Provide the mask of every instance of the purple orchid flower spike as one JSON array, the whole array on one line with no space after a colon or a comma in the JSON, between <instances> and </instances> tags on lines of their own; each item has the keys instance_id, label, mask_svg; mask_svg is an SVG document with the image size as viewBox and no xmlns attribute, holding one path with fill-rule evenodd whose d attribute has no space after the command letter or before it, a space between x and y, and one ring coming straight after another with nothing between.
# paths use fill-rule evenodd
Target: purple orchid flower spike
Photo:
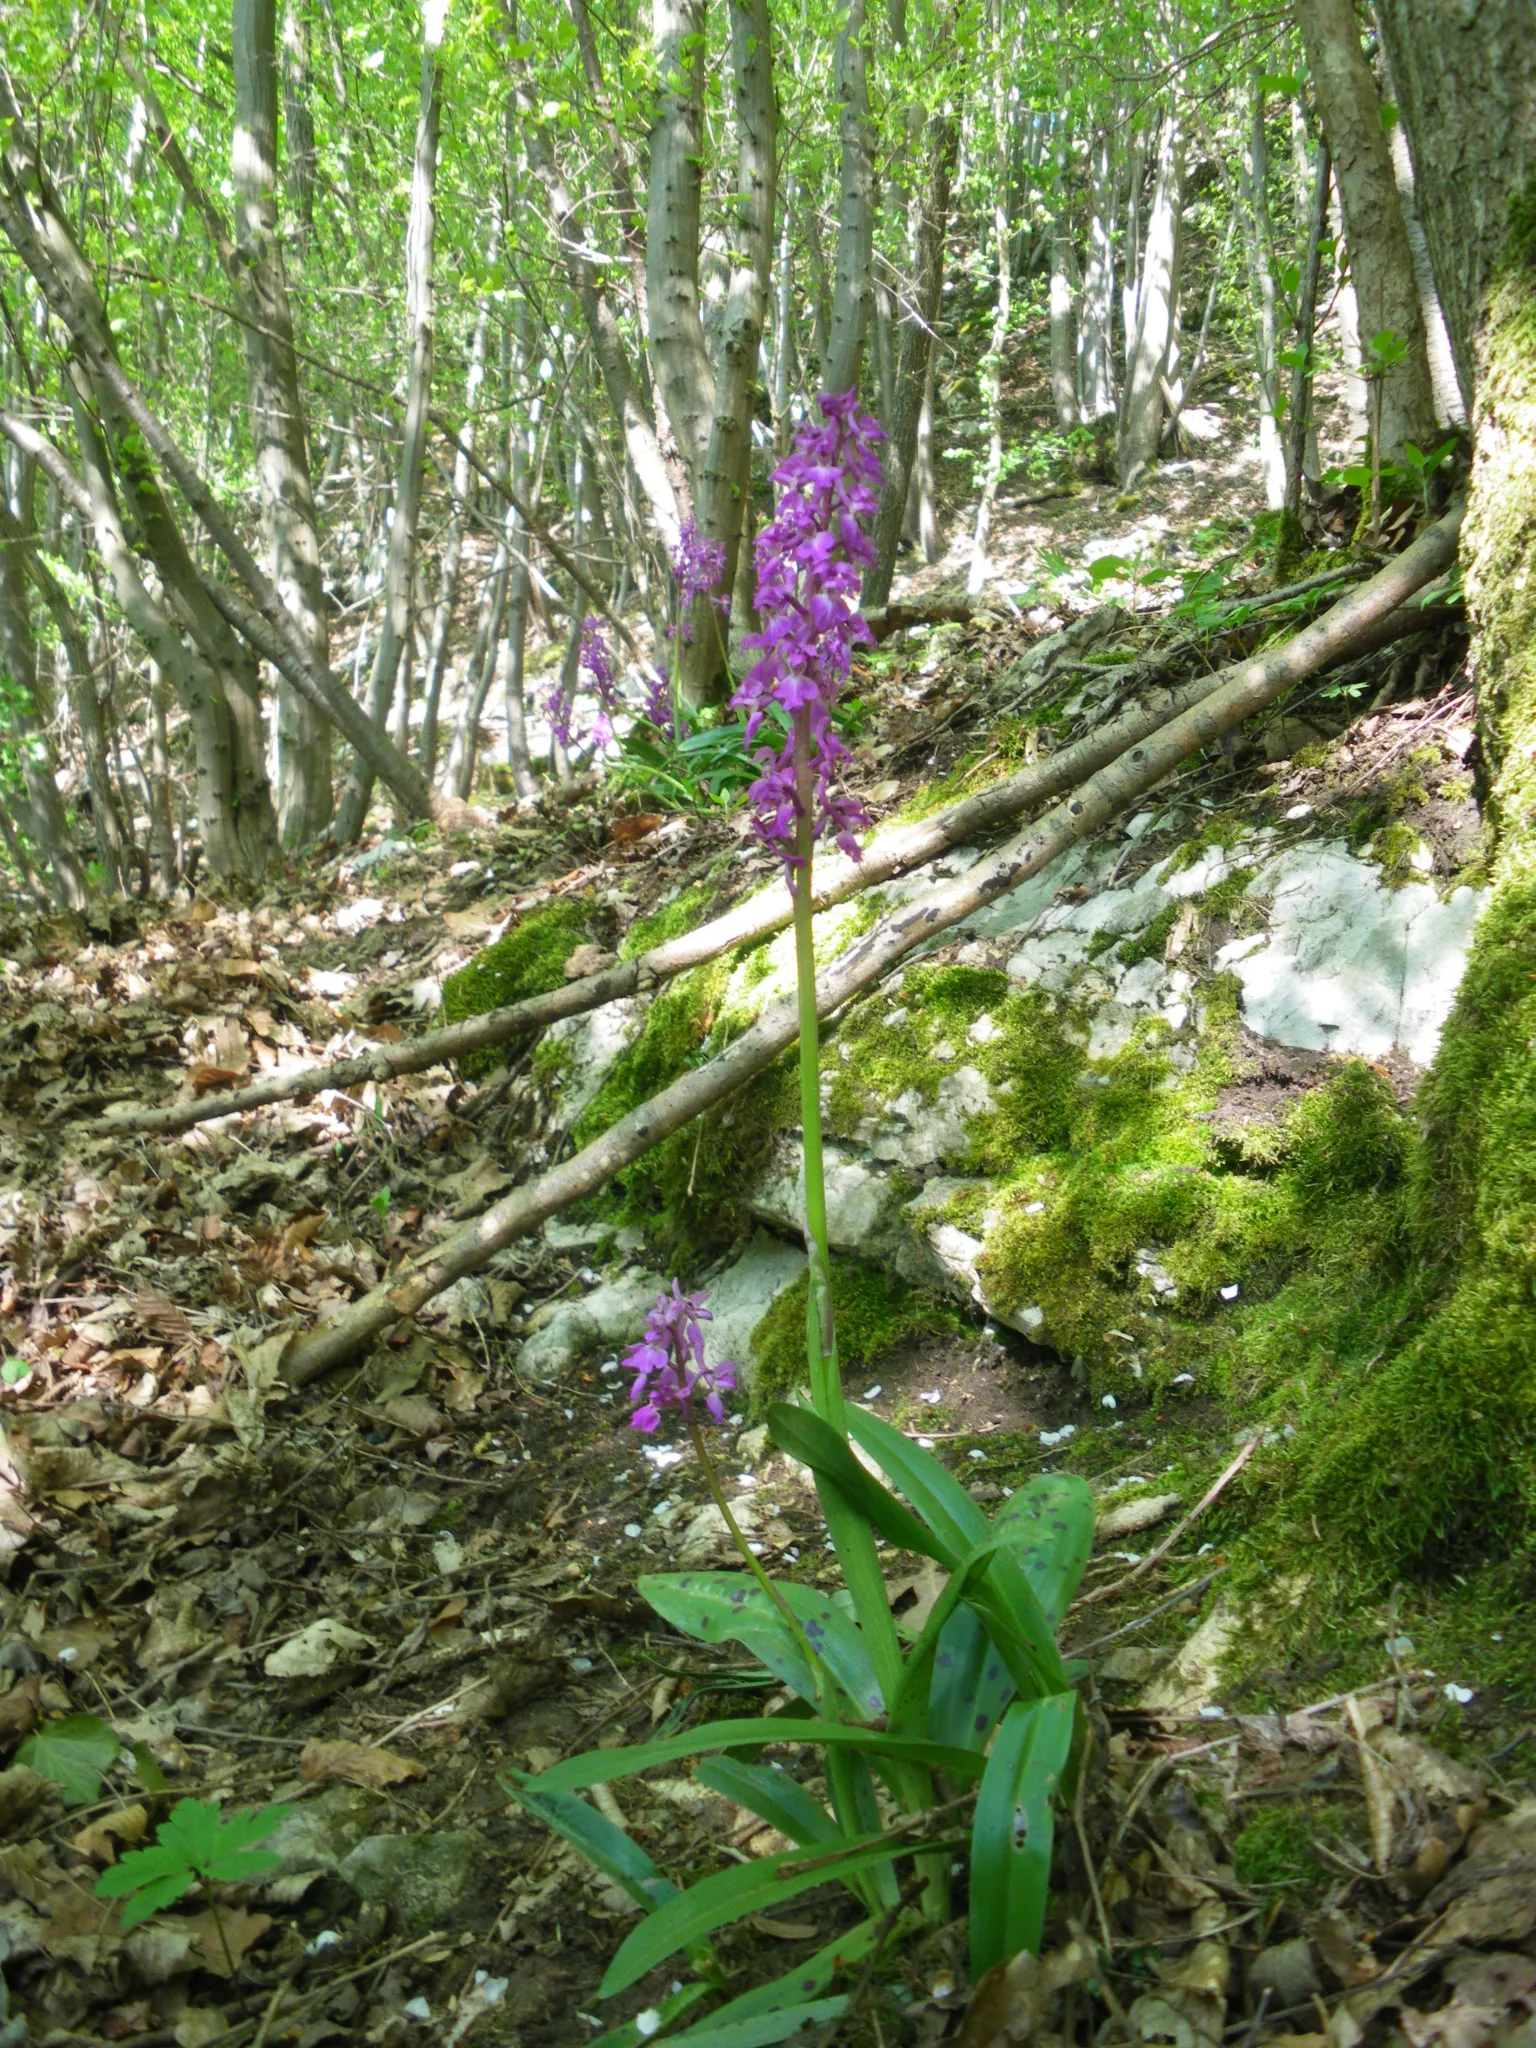
<instances>
[{"instance_id":1,"label":"purple orchid flower spike","mask_svg":"<svg viewBox=\"0 0 1536 2048\"><path fill-rule=\"evenodd\" d=\"M853 647L872 638L857 606L862 571L875 557L860 522L877 508L881 469L876 447L884 436L876 420L860 410L855 390L819 399L825 424L802 423L792 452L773 474L782 491L776 517L756 538L757 606L765 621L763 630L741 644L761 651L731 703L746 712L746 743L751 749L772 706L789 715L790 732L781 750L755 749L762 774L749 791L759 837L782 854L792 877L800 862L799 835L808 808L812 838L831 837L854 859L860 852L852 832L867 820L860 806L832 786L849 751L832 724L832 710L850 671Z\"/></svg>"},{"instance_id":2,"label":"purple orchid flower spike","mask_svg":"<svg viewBox=\"0 0 1536 2048\"><path fill-rule=\"evenodd\" d=\"M718 1425L725 1421L724 1393L736 1390L737 1381L734 1363L722 1360L711 1367L705 1364L701 1324L712 1319L703 1292L684 1294L675 1279L669 1292L663 1291L651 1309L642 1340L627 1351L621 1364L636 1375L631 1388L632 1427L648 1435L656 1430L667 1407L680 1409L686 1421L692 1419L691 1402L699 1395L711 1420Z\"/></svg>"},{"instance_id":3,"label":"purple orchid flower spike","mask_svg":"<svg viewBox=\"0 0 1536 2048\"><path fill-rule=\"evenodd\" d=\"M596 753L603 753L613 736L613 717L620 704L617 673L612 653L603 635L602 621L591 615L582 624L578 664L591 677L599 708L591 733ZM574 681L569 692L562 678L557 677L546 698L546 713L555 739L566 752L588 736L576 724Z\"/></svg>"}]
</instances>

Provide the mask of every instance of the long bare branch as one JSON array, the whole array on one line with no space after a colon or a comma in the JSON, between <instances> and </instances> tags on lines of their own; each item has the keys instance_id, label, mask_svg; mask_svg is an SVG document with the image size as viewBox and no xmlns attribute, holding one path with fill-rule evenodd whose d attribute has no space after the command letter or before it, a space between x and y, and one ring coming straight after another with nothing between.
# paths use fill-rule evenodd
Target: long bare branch
<instances>
[{"instance_id":1,"label":"long bare branch","mask_svg":"<svg viewBox=\"0 0 1536 2048\"><path fill-rule=\"evenodd\" d=\"M1330 613L1289 642L1248 663L1219 689L1111 762L1067 799L949 885L900 908L835 960L817 980L817 1014L828 1016L889 972L910 952L1026 882L1075 844L1143 796L1191 755L1214 743L1322 663L1337 646L1336 614ZM673 1132L733 1093L765 1068L797 1038L796 1005L791 997L773 1005L727 1049L641 1105L580 1152L511 1194L287 1351L283 1370L292 1383L303 1384L353 1356L398 1320L412 1316L452 1282L483 1267L499 1250L599 1188ZM1382 619L1453 562L1463 508L1458 505L1371 582Z\"/></svg>"}]
</instances>

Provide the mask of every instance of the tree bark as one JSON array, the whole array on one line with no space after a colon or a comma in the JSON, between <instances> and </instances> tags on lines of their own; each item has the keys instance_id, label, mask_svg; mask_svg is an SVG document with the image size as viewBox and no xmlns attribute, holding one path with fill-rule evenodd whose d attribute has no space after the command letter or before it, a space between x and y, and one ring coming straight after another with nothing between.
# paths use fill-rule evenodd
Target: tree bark
<instances>
[{"instance_id":1,"label":"tree bark","mask_svg":"<svg viewBox=\"0 0 1536 2048\"><path fill-rule=\"evenodd\" d=\"M1354 0L1297 0L1297 17L1324 127L1329 139L1348 241L1362 347L1368 370L1372 343L1383 332L1395 333L1407 347L1406 355L1382 375L1379 411L1380 459L1401 462L1406 443L1427 447L1435 428L1425 331L1407 235L1377 89L1361 45Z\"/></svg>"},{"instance_id":2,"label":"tree bark","mask_svg":"<svg viewBox=\"0 0 1536 2048\"><path fill-rule=\"evenodd\" d=\"M1170 109L1164 119L1153 198L1148 219L1144 254L1136 295L1137 309L1134 339L1128 353L1127 377L1118 436L1119 471L1122 490L1131 488L1157 456L1164 413L1162 385L1172 331L1183 198L1184 161L1182 135L1177 117Z\"/></svg>"},{"instance_id":3,"label":"tree bark","mask_svg":"<svg viewBox=\"0 0 1536 2048\"><path fill-rule=\"evenodd\" d=\"M1049 286L1049 360L1052 395L1059 426L1068 431L1081 422L1077 383L1076 303L1081 289L1081 279L1069 225L1063 212L1059 216L1052 234L1052 259Z\"/></svg>"},{"instance_id":4,"label":"tree bark","mask_svg":"<svg viewBox=\"0 0 1536 2048\"><path fill-rule=\"evenodd\" d=\"M1087 259L1084 275L1078 343L1080 391L1083 421L1089 425L1117 413L1118 403L1114 365L1113 326L1117 187L1109 135L1101 132L1095 144Z\"/></svg>"},{"instance_id":5,"label":"tree bark","mask_svg":"<svg viewBox=\"0 0 1536 2048\"><path fill-rule=\"evenodd\" d=\"M405 244L405 309L408 361L405 409L397 479L384 578L384 608L370 687L369 716L383 731L395 696L401 659L411 627L411 603L424 479L435 340L433 273L436 220L436 182L441 114L441 80L438 54L443 16L432 0L423 0L423 42L410 204ZM374 780L373 767L361 754L354 754L336 820L336 836L343 845L357 838L365 826Z\"/></svg>"},{"instance_id":6,"label":"tree bark","mask_svg":"<svg viewBox=\"0 0 1536 2048\"><path fill-rule=\"evenodd\" d=\"M731 0L730 13L738 154L737 213L732 243L735 254L720 331L707 451L697 475L697 521L700 532L723 550L724 566L717 585L697 597L677 665L682 699L692 705L723 699L729 680L718 597L728 598L735 584L751 466L751 405L765 319L773 251L776 172L776 114L773 83L773 42L768 0Z\"/></svg>"},{"instance_id":7,"label":"tree bark","mask_svg":"<svg viewBox=\"0 0 1536 2048\"><path fill-rule=\"evenodd\" d=\"M840 167L838 234L828 338L822 366L823 390L838 395L859 384L872 295L874 151L869 109L865 36L865 0L839 0L837 37L834 48L834 75L839 103Z\"/></svg>"},{"instance_id":8,"label":"tree bark","mask_svg":"<svg viewBox=\"0 0 1536 2048\"><path fill-rule=\"evenodd\" d=\"M860 599L865 607L884 605L888 601L899 540L903 529L934 340L934 326L942 300L943 260L953 171L958 147L958 125L952 114L938 114L927 124L927 173L921 198L917 237L916 291L901 327L896 388L882 494L872 537L876 558L866 574Z\"/></svg>"},{"instance_id":9,"label":"tree bark","mask_svg":"<svg viewBox=\"0 0 1536 2048\"><path fill-rule=\"evenodd\" d=\"M236 257L229 269L241 308L254 458L271 576L312 666L323 671L329 664L328 634L318 532L292 324L277 224L277 109L276 0L233 0L233 41L236 105L232 160ZM278 677L276 806L279 834L290 849L319 839L331 818L331 724L286 678ZM313 187L313 126L308 139L308 191ZM286 11L285 31L295 26L291 8ZM290 122L290 157L297 144Z\"/></svg>"},{"instance_id":10,"label":"tree bark","mask_svg":"<svg viewBox=\"0 0 1536 2048\"><path fill-rule=\"evenodd\" d=\"M1002 395L1004 362L1012 311L1012 259L1007 200L1008 160L1008 85L1006 75L1002 0L991 0L992 111L995 154L993 168L993 236L996 247L996 278L994 316L990 347L981 370L988 434L988 453L976 515L967 580L967 594L974 597L982 591L990 565L987 551L994 505L1001 478L1003 460Z\"/></svg>"},{"instance_id":11,"label":"tree bark","mask_svg":"<svg viewBox=\"0 0 1536 2048\"><path fill-rule=\"evenodd\" d=\"M650 352L661 397L697 496L715 408L714 375L703 333L699 291L700 213L704 145L703 88L706 54L706 0L652 0L653 46L658 72L658 114L651 133L646 245L646 280Z\"/></svg>"}]
</instances>

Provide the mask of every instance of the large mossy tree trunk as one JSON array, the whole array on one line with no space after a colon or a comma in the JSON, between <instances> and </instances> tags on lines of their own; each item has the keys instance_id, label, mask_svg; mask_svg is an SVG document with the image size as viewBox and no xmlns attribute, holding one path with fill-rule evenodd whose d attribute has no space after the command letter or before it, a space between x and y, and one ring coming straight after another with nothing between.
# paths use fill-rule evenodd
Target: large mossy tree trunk
<instances>
[{"instance_id":1,"label":"large mossy tree trunk","mask_svg":"<svg viewBox=\"0 0 1536 2048\"><path fill-rule=\"evenodd\" d=\"M1473 11L1448 0L1382 0L1382 24L1418 174L1425 228L1461 377L1474 395L1472 471L1462 549L1490 842L1489 893L1455 1005L1419 1099L1422 1139L1414 1175L1412 1217L1426 1309L1358 1397L1349 1420L1314 1462L1301 1506L1351 1526L1388 1570L1424 1558L1478 1560L1505 1554L1536 1535L1530 1449L1536 1438L1536 45L1525 0L1493 0Z\"/></svg>"}]
</instances>

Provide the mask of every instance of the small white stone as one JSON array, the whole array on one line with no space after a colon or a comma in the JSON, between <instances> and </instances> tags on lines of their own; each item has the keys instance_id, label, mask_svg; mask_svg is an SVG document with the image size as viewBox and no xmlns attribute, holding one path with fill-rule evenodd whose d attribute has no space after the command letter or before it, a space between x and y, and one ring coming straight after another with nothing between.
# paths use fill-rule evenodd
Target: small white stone
<instances>
[{"instance_id":1,"label":"small white stone","mask_svg":"<svg viewBox=\"0 0 1536 2048\"><path fill-rule=\"evenodd\" d=\"M1227 1718L1224 1710L1214 1703L1200 1706L1199 1712L1202 1719L1215 1720Z\"/></svg>"},{"instance_id":2,"label":"small white stone","mask_svg":"<svg viewBox=\"0 0 1536 2048\"><path fill-rule=\"evenodd\" d=\"M969 1026L967 1035L972 1042L979 1045L991 1043L1003 1035L1002 1027L998 1025L990 1013L982 1012Z\"/></svg>"},{"instance_id":3,"label":"small white stone","mask_svg":"<svg viewBox=\"0 0 1536 2048\"><path fill-rule=\"evenodd\" d=\"M660 2031L663 2023L661 2013L655 2009L647 2009L636 2016L633 2024L638 2035L643 2039L650 2039Z\"/></svg>"},{"instance_id":4,"label":"small white stone","mask_svg":"<svg viewBox=\"0 0 1536 2048\"><path fill-rule=\"evenodd\" d=\"M1175 1376L1170 1383L1175 1386L1194 1384L1194 1375L1186 1372Z\"/></svg>"},{"instance_id":5,"label":"small white stone","mask_svg":"<svg viewBox=\"0 0 1536 2048\"><path fill-rule=\"evenodd\" d=\"M943 1397L940 1389L936 1388L931 1390L920 1392L919 1398L924 1404L932 1406L937 1405Z\"/></svg>"},{"instance_id":6,"label":"small white stone","mask_svg":"<svg viewBox=\"0 0 1536 2048\"><path fill-rule=\"evenodd\" d=\"M898 1007L888 1012L883 1020L884 1026L888 1028L896 1028L905 1022L909 1013L906 1008Z\"/></svg>"},{"instance_id":7,"label":"small white stone","mask_svg":"<svg viewBox=\"0 0 1536 2048\"><path fill-rule=\"evenodd\" d=\"M932 1437L920 1436L916 1440L919 1447L928 1450L932 1450L935 1446L935 1441Z\"/></svg>"},{"instance_id":8,"label":"small white stone","mask_svg":"<svg viewBox=\"0 0 1536 2048\"><path fill-rule=\"evenodd\" d=\"M955 1048L946 1040L942 1040L931 1048L931 1056L936 1062L951 1062L956 1056Z\"/></svg>"},{"instance_id":9,"label":"small white stone","mask_svg":"<svg viewBox=\"0 0 1536 2048\"><path fill-rule=\"evenodd\" d=\"M403 2016L415 2022L424 2023L430 2021L432 2016L430 2005L426 1999L418 1996L406 2003L402 2009Z\"/></svg>"},{"instance_id":10,"label":"small white stone","mask_svg":"<svg viewBox=\"0 0 1536 2048\"><path fill-rule=\"evenodd\" d=\"M1069 1439L1076 1434L1076 1425L1065 1424L1055 1431L1041 1431L1039 1441L1043 1447L1053 1448Z\"/></svg>"},{"instance_id":11,"label":"small white stone","mask_svg":"<svg viewBox=\"0 0 1536 2048\"><path fill-rule=\"evenodd\" d=\"M1220 1298L1225 1301L1232 1301L1238 1298L1241 1289L1237 1283L1222 1286L1219 1290Z\"/></svg>"},{"instance_id":12,"label":"small white stone","mask_svg":"<svg viewBox=\"0 0 1536 2048\"><path fill-rule=\"evenodd\" d=\"M863 1397L864 1401L871 1402L878 1398L883 1390L882 1385L878 1383L865 1390Z\"/></svg>"},{"instance_id":13,"label":"small white stone","mask_svg":"<svg viewBox=\"0 0 1536 2048\"><path fill-rule=\"evenodd\" d=\"M624 1525L624 1535L631 1539L638 1539L643 1533L642 1524L631 1522Z\"/></svg>"},{"instance_id":14,"label":"small white stone","mask_svg":"<svg viewBox=\"0 0 1536 2048\"><path fill-rule=\"evenodd\" d=\"M1115 1396L1111 1393L1106 1393L1102 1398L1101 1404L1104 1408L1112 1410L1117 1407L1117 1401Z\"/></svg>"},{"instance_id":15,"label":"small white stone","mask_svg":"<svg viewBox=\"0 0 1536 2048\"><path fill-rule=\"evenodd\" d=\"M978 1462L984 1462L987 1456L986 1452L979 1448L970 1448L967 1454L970 1460Z\"/></svg>"},{"instance_id":16,"label":"small white stone","mask_svg":"<svg viewBox=\"0 0 1536 2048\"><path fill-rule=\"evenodd\" d=\"M1288 809L1285 815L1287 821L1299 821L1312 815L1313 807L1307 803L1299 802Z\"/></svg>"},{"instance_id":17,"label":"small white stone","mask_svg":"<svg viewBox=\"0 0 1536 2048\"><path fill-rule=\"evenodd\" d=\"M1035 1215L1045 1212L1047 1205L1043 1200L1035 1200L1025 1205L1023 1211L1024 1215Z\"/></svg>"},{"instance_id":18,"label":"small white stone","mask_svg":"<svg viewBox=\"0 0 1536 2048\"><path fill-rule=\"evenodd\" d=\"M1446 1699L1454 1704L1465 1705L1471 1703L1476 1696L1473 1689L1455 1682L1447 1682L1442 1689Z\"/></svg>"}]
</instances>

